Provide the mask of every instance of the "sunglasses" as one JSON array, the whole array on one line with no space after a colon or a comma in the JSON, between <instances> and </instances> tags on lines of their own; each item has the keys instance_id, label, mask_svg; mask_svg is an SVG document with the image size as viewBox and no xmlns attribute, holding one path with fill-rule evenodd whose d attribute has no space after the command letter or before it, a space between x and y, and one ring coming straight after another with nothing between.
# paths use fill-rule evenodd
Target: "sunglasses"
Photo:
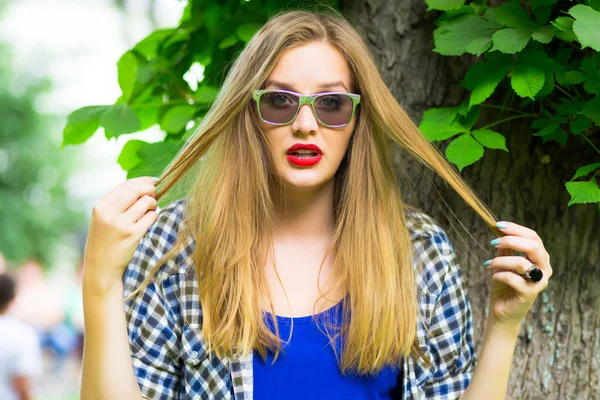
<instances>
[{"instance_id":1,"label":"sunglasses","mask_svg":"<svg viewBox=\"0 0 600 400\"><path fill-rule=\"evenodd\" d=\"M267 123L275 125L284 125L292 123L295 119L301 106L305 104L309 104L317 121L324 126L332 128L347 126L351 121L354 115L356 107L360 102L360 95L346 92L327 92L310 95L303 95L292 91L275 89L268 89L266 90L257 90L253 91L253 98L257 105L258 113L261 120Z\"/></svg>"}]
</instances>

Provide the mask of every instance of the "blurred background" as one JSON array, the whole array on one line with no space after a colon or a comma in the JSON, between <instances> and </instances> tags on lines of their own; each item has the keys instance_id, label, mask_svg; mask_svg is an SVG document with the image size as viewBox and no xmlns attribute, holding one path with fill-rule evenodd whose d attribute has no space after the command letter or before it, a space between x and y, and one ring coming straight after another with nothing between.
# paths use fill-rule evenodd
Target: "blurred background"
<instances>
[{"instance_id":1,"label":"blurred background","mask_svg":"<svg viewBox=\"0 0 600 400\"><path fill-rule=\"evenodd\" d=\"M117 158L126 141L140 138L147 142L161 141L165 134L157 127L108 141L99 133L81 146L68 146L59 151L67 115L76 109L91 104L111 104L121 93L117 79L117 61L124 52L157 28L177 26L186 3L175 0L84 0L0 0L0 153L0 271L8 271L16 279L16 297L5 312L34 328L40 343L40 367L32 386L33 400L78 399L83 320L80 283L81 263L91 209L96 201L126 178L126 172L117 164Z\"/></svg>"}]
</instances>

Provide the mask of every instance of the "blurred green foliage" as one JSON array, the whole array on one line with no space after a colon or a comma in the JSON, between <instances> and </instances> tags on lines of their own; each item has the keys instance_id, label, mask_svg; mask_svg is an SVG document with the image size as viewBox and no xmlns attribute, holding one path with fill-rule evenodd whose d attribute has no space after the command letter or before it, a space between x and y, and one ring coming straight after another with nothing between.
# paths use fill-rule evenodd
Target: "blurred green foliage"
<instances>
[{"instance_id":1,"label":"blurred green foliage","mask_svg":"<svg viewBox=\"0 0 600 400\"><path fill-rule=\"evenodd\" d=\"M17 265L29 258L35 259L46 269L54 258L53 252L65 233L84 231L86 219L82 212L83 206L70 198L64 185L68 177L77 166L73 158L60 151L60 137L50 134L50 127L56 127L59 118L39 115L34 106L36 99L50 88L47 81L32 81L31 77L19 75L11 67L11 58L9 49L0 43L0 128L0 253L4 254L9 264Z\"/></svg>"}]
</instances>

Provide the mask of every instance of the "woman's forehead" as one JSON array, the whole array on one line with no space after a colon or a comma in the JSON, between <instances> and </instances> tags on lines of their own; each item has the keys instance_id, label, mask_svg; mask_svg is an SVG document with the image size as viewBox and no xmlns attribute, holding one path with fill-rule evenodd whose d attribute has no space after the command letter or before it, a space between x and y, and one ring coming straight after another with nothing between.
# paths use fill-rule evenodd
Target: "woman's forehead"
<instances>
[{"instance_id":1,"label":"woman's forehead","mask_svg":"<svg viewBox=\"0 0 600 400\"><path fill-rule=\"evenodd\" d=\"M327 42L313 42L290 49L283 52L265 83L265 87L269 85L284 89L305 93L317 90L344 90L349 91L351 80L350 69L344 55L336 48Z\"/></svg>"}]
</instances>

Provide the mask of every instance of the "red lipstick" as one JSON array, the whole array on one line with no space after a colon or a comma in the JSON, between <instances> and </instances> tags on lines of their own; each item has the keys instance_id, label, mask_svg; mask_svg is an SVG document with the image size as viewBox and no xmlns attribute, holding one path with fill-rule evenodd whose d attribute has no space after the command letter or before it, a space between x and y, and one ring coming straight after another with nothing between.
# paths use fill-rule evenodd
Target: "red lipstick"
<instances>
[{"instance_id":1,"label":"red lipstick","mask_svg":"<svg viewBox=\"0 0 600 400\"><path fill-rule=\"evenodd\" d=\"M293 164L299 166L310 166L314 165L320 161L322 157L322 151L318 146L314 144L310 144L296 143L288 149L287 154L287 159Z\"/></svg>"}]
</instances>

